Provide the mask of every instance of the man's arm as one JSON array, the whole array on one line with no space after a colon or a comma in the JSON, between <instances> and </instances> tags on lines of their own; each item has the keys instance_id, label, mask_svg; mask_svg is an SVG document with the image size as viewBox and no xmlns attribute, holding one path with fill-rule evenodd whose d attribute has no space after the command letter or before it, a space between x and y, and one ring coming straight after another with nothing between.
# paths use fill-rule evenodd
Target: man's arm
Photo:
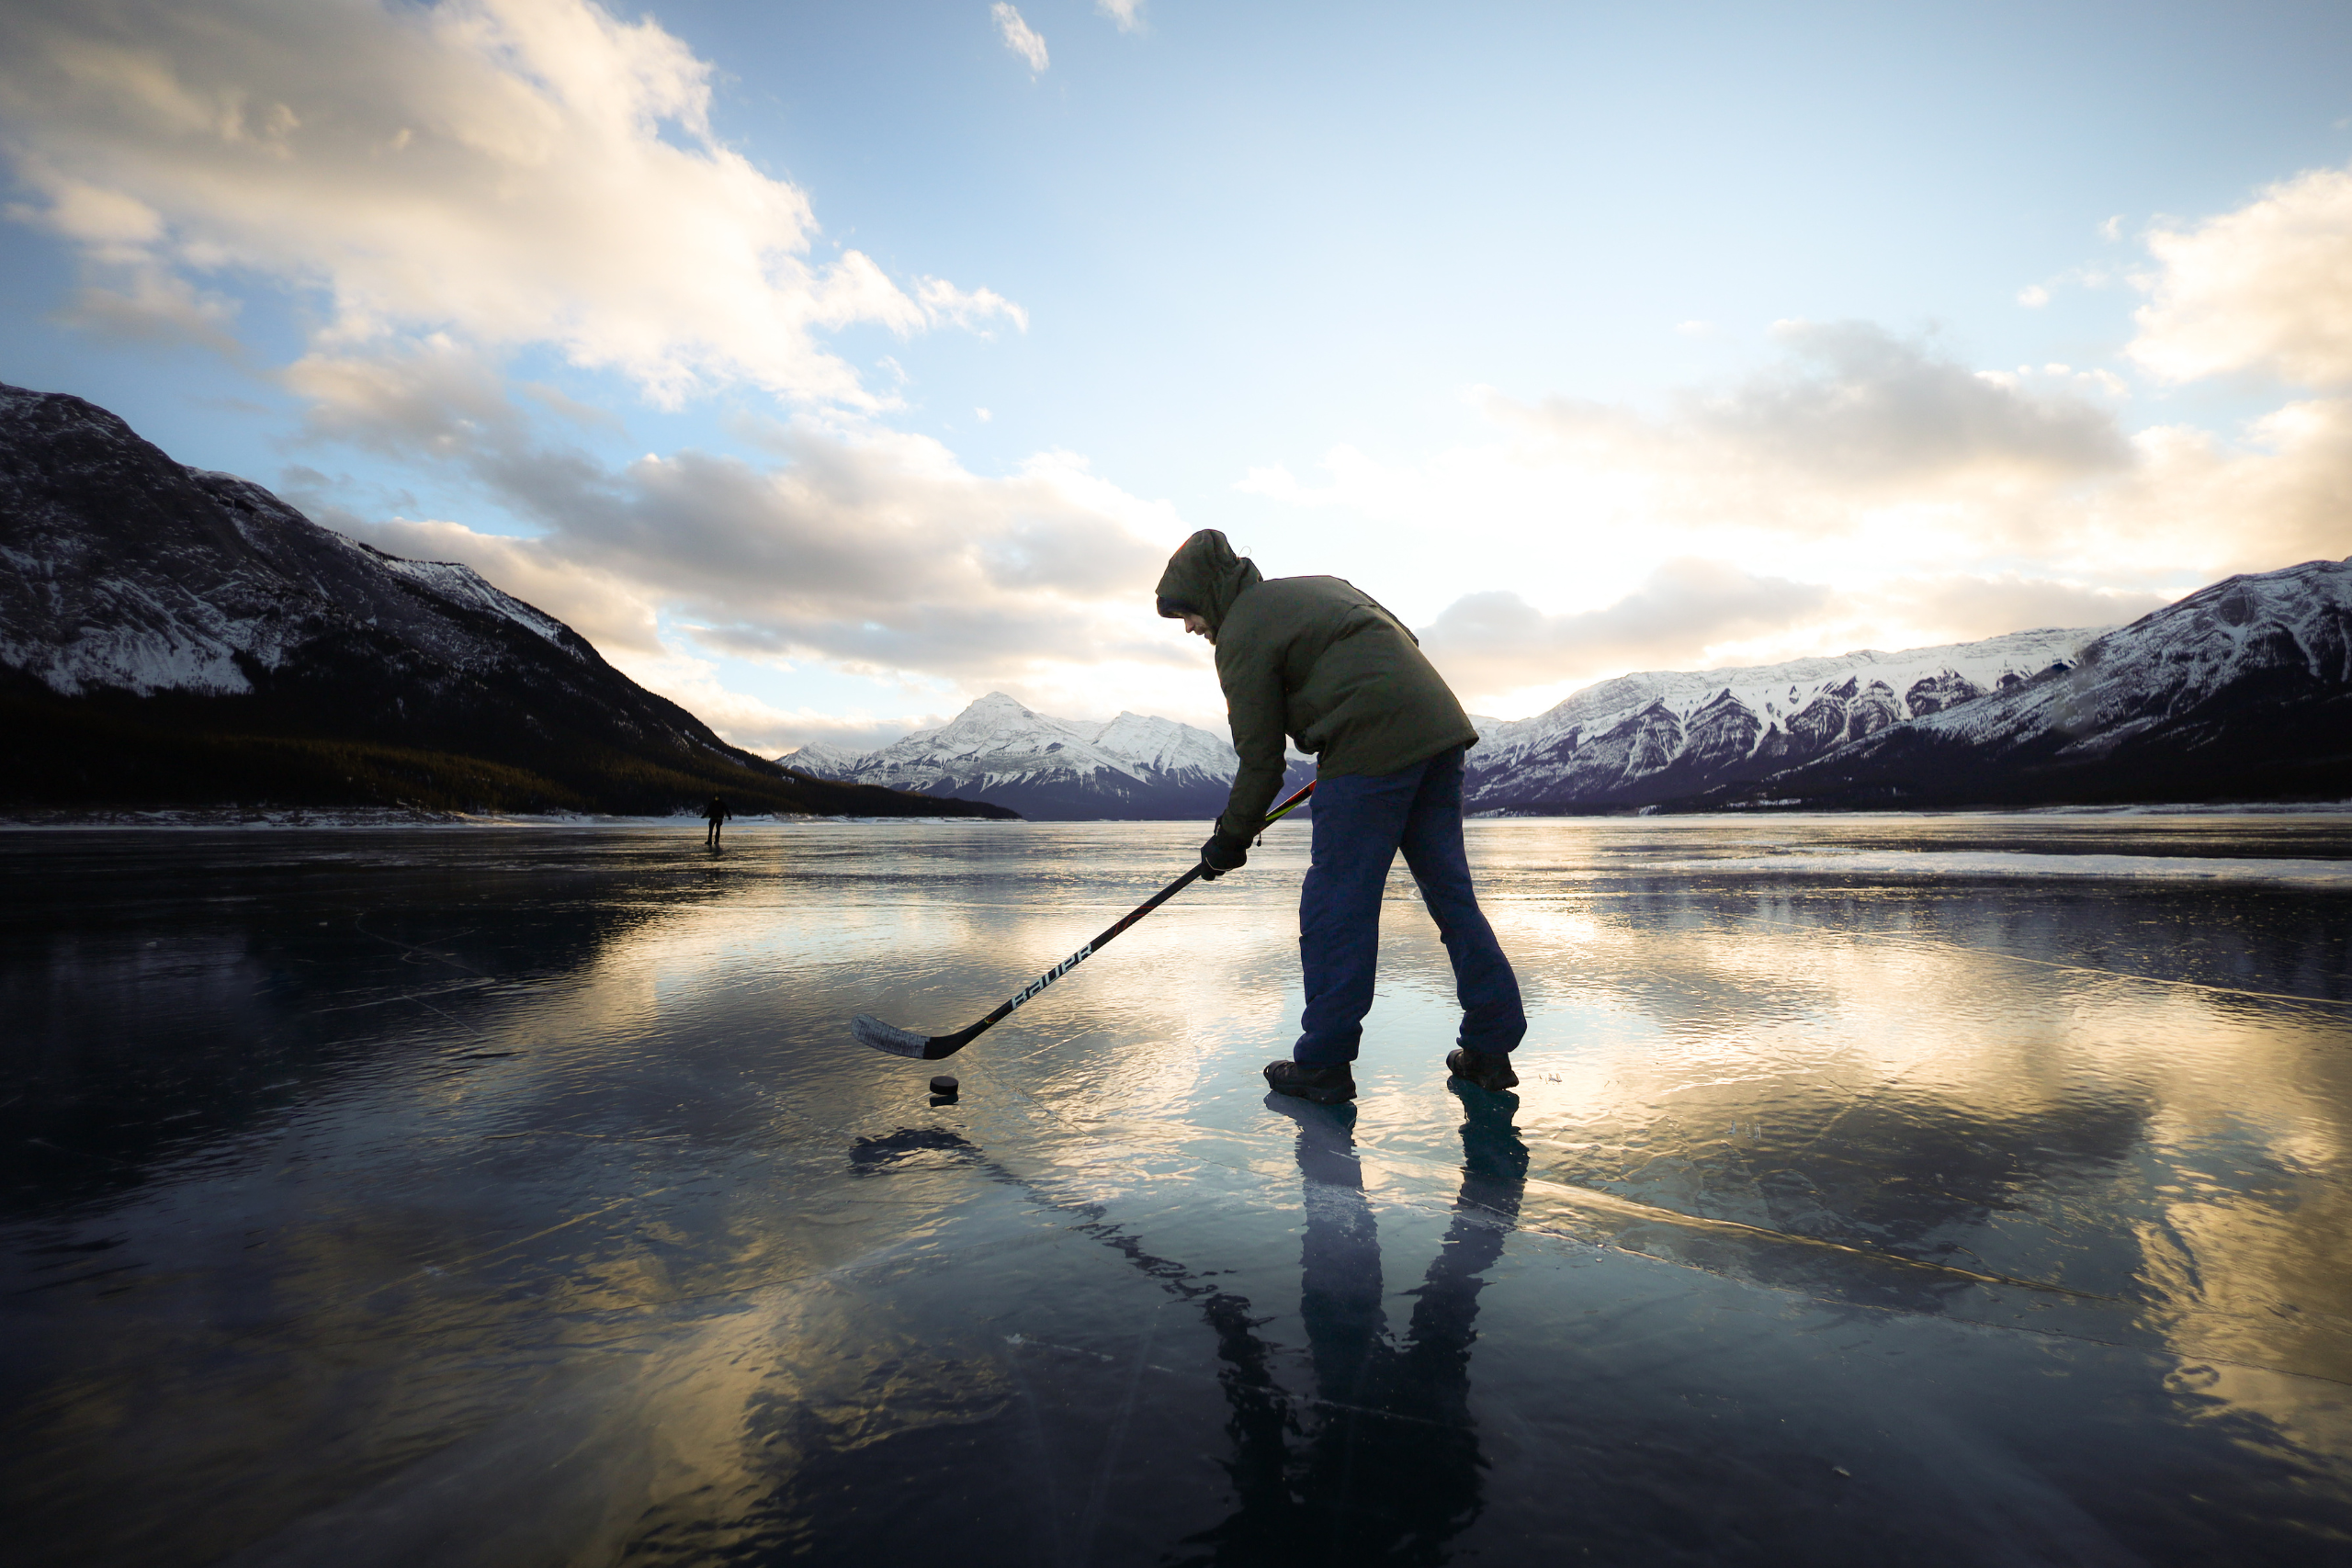
<instances>
[{"instance_id":1,"label":"man's arm","mask_svg":"<svg viewBox=\"0 0 2352 1568\"><path fill-rule=\"evenodd\" d=\"M1284 779L1287 723L1287 705L1278 648L1236 648L1229 659L1221 648L1217 671L1227 698L1233 744L1240 761L1226 808L1218 819L1218 832L1243 842L1255 838Z\"/></svg>"}]
</instances>

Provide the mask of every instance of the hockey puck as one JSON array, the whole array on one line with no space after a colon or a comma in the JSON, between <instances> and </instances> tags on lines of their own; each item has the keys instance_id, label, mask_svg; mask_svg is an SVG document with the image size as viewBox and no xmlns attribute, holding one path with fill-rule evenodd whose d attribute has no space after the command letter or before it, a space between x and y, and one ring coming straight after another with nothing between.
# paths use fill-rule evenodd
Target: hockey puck
<instances>
[{"instance_id":1,"label":"hockey puck","mask_svg":"<svg viewBox=\"0 0 2352 1568\"><path fill-rule=\"evenodd\" d=\"M933 1077L930 1082L930 1089L933 1094L951 1097L957 1094L960 1087L958 1079L951 1075L941 1075Z\"/></svg>"}]
</instances>

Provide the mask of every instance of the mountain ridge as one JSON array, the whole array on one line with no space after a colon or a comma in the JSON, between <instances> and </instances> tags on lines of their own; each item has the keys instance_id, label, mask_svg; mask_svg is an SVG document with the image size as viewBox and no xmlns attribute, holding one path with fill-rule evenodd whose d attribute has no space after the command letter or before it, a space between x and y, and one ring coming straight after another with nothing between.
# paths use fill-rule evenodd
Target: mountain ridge
<instances>
[{"instance_id":1,"label":"mountain ridge","mask_svg":"<svg viewBox=\"0 0 2352 1568\"><path fill-rule=\"evenodd\" d=\"M1744 786L1734 784L1691 797L1682 808L1917 807L2301 798L2352 797L2352 557L2226 578L2095 639L2073 660L1979 703L1931 715Z\"/></svg>"},{"instance_id":2,"label":"mountain ridge","mask_svg":"<svg viewBox=\"0 0 2352 1568\"><path fill-rule=\"evenodd\" d=\"M2117 671L2157 659L2170 673L2143 670L2128 681L2139 705L2199 709L2199 724L2261 742L2233 767L2211 758L2192 778L2148 755L2138 779L2150 801L2280 797L2282 792L2352 795L2352 766L2306 736L2261 734L2265 681L2294 686L2288 705L2338 702L2352 681L2335 649L2352 563L2313 562L2219 582L2123 627L2035 628L1969 642L1810 657L1773 664L1691 671L1640 671L1595 682L1528 719L1474 718L1482 737L1465 758L1465 807L1475 814L1542 815L1754 807L1794 789L1817 807L1884 805L1897 799L2053 805L2128 797L2130 790L2025 757L2015 779L1966 754L2052 690L2081 694L2097 666L2111 687ZM1224 739L1193 726L1127 713L1109 721L1071 721L1036 714L1002 693L990 693L949 721L864 754L816 745L785 757L835 777L870 779L1018 804L1024 814L1052 817L1214 817L1238 762ZM2224 625L2261 625L2270 636L2238 637L2232 660L2189 658L2164 628L2201 614ZM1310 760L1293 753L1293 787L1311 775ZM1906 761L1922 747L1941 747L1932 762ZM1863 777L1871 758L1894 773ZM1924 768L1925 784L1894 776ZM1174 788L1154 768L1183 773Z\"/></svg>"},{"instance_id":3,"label":"mountain ridge","mask_svg":"<svg viewBox=\"0 0 2352 1568\"><path fill-rule=\"evenodd\" d=\"M1815 755L1882 725L1967 702L2064 660L2103 631L2097 627L2042 629L1892 652L1866 649L1759 666L1702 671L1640 671L1583 687L1544 713L1519 721L1475 717L1482 738L1465 759L1465 806L1472 811L1629 809ZM776 760L820 774L1012 804L1026 816L1046 818L1213 818L1221 809L1239 761L1224 738L1180 721L1125 712L1108 721L1070 720L1035 713L1004 693L989 693L947 721L864 753L818 742ZM1660 756L1659 719L1686 729L1683 715L1699 714L1699 739L1734 720L1723 699L1744 691L1765 715L1747 728L1746 767L1707 773L1672 767L1684 748L1669 744ZM1596 750L1639 773L1640 747L1608 748L1630 732L1651 747L1652 787L1564 799L1556 782L1581 764L1590 774ZM1312 777L1312 759L1292 750L1289 789ZM1775 747L1770 739L1792 724L1809 739ZM1785 711L1766 691L1795 699Z\"/></svg>"},{"instance_id":4,"label":"mountain ridge","mask_svg":"<svg viewBox=\"0 0 2352 1568\"><path fill-rule=\"evenodd\" d=\"M1640 671L1593 683L1528 720L1481 722L1481 740L1466 758L1465 797L1475 811L1630 810L1782 771L1891 726L1967 704L2069 661L2109 628L2037 628L1970 642L1802 658L1775 664L1691 671Z\"/></svg>"},{"instance_id":5,"label":"mountain ridge","mask_svg":"<svg viewBox=\"0 0 2352 1568\"><path fill-rule=\"evenodd\" d=\"M881 815L995 815L990 810L797 777L725 742L686 710L628 680L574 631L456 563L407 561L317 525L257 483L176 463L111 412L73 396L0 386L0 716L13 741L0 768L0 802L9 806L401 805L453 809L666 812L725 793L740 808Z\"/></svg>"},{"instance_id":6,"label":"mountain ridge","mask_svg":"<svg viewBox=\"0 0 2352 1568\"><path fill-rule=\"evenodd\" d=\"M1039 820L1210 818L1222 809L1239 760L1227 740L1178 720L1125 711L1104 722L1069 720L1039 714L1004 693L989 693L943 725L911 734L872 751L854 755L834 747L805 747L776 759L784 766L833 770L821 775L997 804ZM1294 789L1312 775L1308 759L1294 752L1288 788Z\"/></svg>"}]
</instances>

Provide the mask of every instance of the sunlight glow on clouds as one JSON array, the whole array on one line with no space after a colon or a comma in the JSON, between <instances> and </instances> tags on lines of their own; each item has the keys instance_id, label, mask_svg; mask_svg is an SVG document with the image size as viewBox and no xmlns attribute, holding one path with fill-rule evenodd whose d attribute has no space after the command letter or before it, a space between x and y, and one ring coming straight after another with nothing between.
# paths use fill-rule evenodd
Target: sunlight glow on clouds
<instances>
[{"instance_id":1,"label":"sunlight glow on clouds","mask_svg":"<svg viewBox=\"0 0 2352 1568\"><path fill-rule=\"evenodd\" d=\"M0 10L0 144L23 190L7 216L55 237L82 267L63 317L114 343L200 344L301 400L296 453L362 452L489 501L538 531L514 538L461 520L358 515L322 472L294 468L290 500L394 552L459 560L574 626L629 671L750 745L882 739L891 719L774 704L727 686L727 660L867 677L904 695L908 720L999 687L1047 712L1105 716L1124 706L1216 722L1208 650L1153 617L1148 595L1167 550L1199 525L1051 445L986 472L935 437L896 430L952 400L869 343L854 368L831 342L847 328L1012 338L1032 326L1023 302L826 242L809 197L713 132L715 66L649 16L633 21L587 0L14 0ZM2042 363L1986 368L1948 338L1850 321L1782 321L1756 346L1747 322L1696 299L1670 347L1738 370L1634 402L1467 390L1475 423L1460 440L1334 445L1306 477L1270 462L1239 481L1284 536L1269 570L1344 573L1407 615L1474 705L1515 716L1629 668L1694 668L2126 620L2216 576L2352 550L2352 171L2322 168L2279 182L2228 213L2150 230L2141 267L2109 249L2014 293L2032 311L2078 289L2138 287L2137 336L2112 356L2084 336L2001 353ZM730 390L771 410L628 462L593 449L640 400L685 410ZM2223 376L2277 402L2236 429L2161 423L2165 389ZM956 389L975 441L1040 424L1041 402L1019 382ZM987 25L1033 74L1049 69L1046 39L1002 0ZM301 347L265 355L247 320L271 296L291 304ZM594 373L556 387L510 378L531 354ZM1094 0L1123 34L1145 28L1142 0ZM1000 79L1005 63L977 30L957 46ZM2120 216L2098 227L2101 245L2129 245Z\"/></svg>"},{"instance_id":2,"label":"sunlight glow on clouds","mask_svg":"<svg viewBox=\"0 0 2352 1568\"><path fill-rule=\"evenodd\" d=\"M1832 596L1825 586L1756 576L1722 562L1685 558L1667 561L1628 595L1600 608L1546 616L1512 591L1490 591L1460 597L1421 632L1424 648L1455 684L1474 693L1507 692L1528 685L1530 667L1545 673L1566 670L1669 665L1702 638L1727 642L1744 634L1777 630L1818 613Z\"/></svg>"},{"instance_id":3,"label":"sunlight glow on clouds","mask_svg":"<svg viewBox=\"0 0 2352 1568\"><path fill-rule=\"evenodd\" d=\"M2294 402L2253 423L2236 442L2186 426L2125 433L2113 408L2094 400L2115 378L2055 364L2019 375L1973 372L1933 347L1863 323L1784 323L1780 362L1727 387L1689 391L1663 416L1563 399L1529 406L1485 390L1476 396L1496 438L1409 463L1385 462L1344 446L1325 457L1326 484L1307 485L1280 467L1251 471L1239 488L1296 506L1367 519L1391 551L1442 521L1452 539L1480 538L1472 558L1511 554L1513 589L1469 588L1422 610L1430 655L1475 704L1507 716L1535 710L1589 681L1636 668L1706 668L1848 650L1966 640L2038 626L2105 625L2132 619L2212 577L2345 551L2342 497L2352 485L2352 400Z\"/></svg>"},{"instance_id":4,"label":"sunlight glow on clouds","mask_svg":"<svg viewBox=\"0 0 2352 1568\"><path fill-rule=\"evenodd\" d=\"M819 740L856 751L876 750L917 728L943 723L949 715L920 713L884 716L865 713L827 714L806 708L788 709L725 686L712 660L668 652L650 657L627 652L609 661L645 688L680 704L734 743L771 756Z\"/></svg>"},{"instance_id":5,"label":"sunlight glow on clouds","mask_svg":"<svg viewBox=\"0 0 2352 1568\"><path fill-rule=\"evenodd\" d=\"M2137 363L2163 379L2180 381L2234 371L2257 370L2315 388L2352 383L2352 170L2315 170L2274 186L2248 206L2185 230L2159 230L2148 235L2148 246L2164 269L2151 283L2153 299L2138 312L2139 335L2127 351Z\"/></svg>"},{"instance_id":6,"label":"sunlight glow on clouds","mask_svg":"<svg viewBox=\"0 0 2352 1568\"><path fill-rule=\"evenodd\" d=\"M0 33L0 104L18 175L44 198L30 215L79 247L93 278L77 309L90 318L217 338L224 310L195 291L196 280L244 270L328 297L319 350L344 356L429 331L485 345L555 344L577 366L615 370L671 405L708 386L742 381L793 400L881 406L815 333L865 321L902 333L1002 316L1025 329L1026 313L994 292L924 278L912 297L856 250L813 260L818 226L805 194L716 140L708 123L711 68L650 19L627 24L585 0L447 0L435 7L287 0L133 0L105 6L14 4Z\"/></svg>"},{"instance_id":7,"label":"sunlight glow on clouds","mask_svg":"<svg viewBox=\"0 0 2352 1568\"><path fill-rule=\"evenodd\" d=\"M639 680L703 714L736 713L727 733L781 747L796 737L771 710L714 701L707 665L667 644L656 628L663 615L682 621L703 649L763 662L816 660L854 673L951 681L972 694L1001 687L1032 701L1099 705L1080 686L1108 673L1189 709L1200 706L1192 653L1153 615L1148 593L1168 553L1190 531L1168 506L1135 499L1069 453L1039 454L1006 478L978 477L931 437L805 420L750 432L773 460L763 464L690 449L610 468L581 451L545 443L480 359L441 339L401 359L307 360L289 374L312 399L316 436L458 466L545 532L528 539L483 533L449 521L370 522L322 512L324 521L395 553L459 560L578 628Z\"/></svg>"}]
</instances>

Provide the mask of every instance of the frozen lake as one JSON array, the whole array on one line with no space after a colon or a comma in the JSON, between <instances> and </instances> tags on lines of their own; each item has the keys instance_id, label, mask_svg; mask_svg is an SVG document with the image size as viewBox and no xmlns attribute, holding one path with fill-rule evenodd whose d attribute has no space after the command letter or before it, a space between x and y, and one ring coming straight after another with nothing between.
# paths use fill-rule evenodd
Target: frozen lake
<instances>
[{"instance_id":1,"label":"frozen lake","mask_svg":"<svg viewBox=\"0 0 2352 1568\"><path fill-rule=\"evenodd\" d=\"M681 826L6 834L0 1425L10 1560L22 1564L1236 1563L2343 1564L2352 1537L2352 817L2087 817L1474 822L1471 858L1532 1017L1516 1096L1449 1090L1450 977L1408 881L1391 884L1383 978L1351 1111L1270 1100L1257 1068L1287 1049L1299 1003L1293 915L1306 829L1277 827L1243 873L1188 892L939 1069L854 1045L852 1012L934 1032L967 1024L1188 864L1199 825L737 825L716 855ZM963 1077L959 1102L928 1102L938 1069Z\"/></svg>"}]
</instances>

